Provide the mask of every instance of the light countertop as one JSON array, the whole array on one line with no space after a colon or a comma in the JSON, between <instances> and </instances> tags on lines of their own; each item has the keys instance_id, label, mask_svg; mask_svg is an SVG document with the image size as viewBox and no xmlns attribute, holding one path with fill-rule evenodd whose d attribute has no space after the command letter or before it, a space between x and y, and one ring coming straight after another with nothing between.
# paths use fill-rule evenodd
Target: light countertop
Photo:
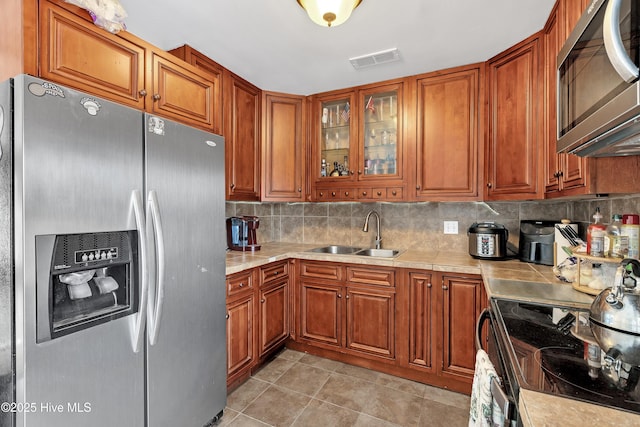
<instances>
[{"instance_id":1,"label":"light countertop","mask_svg":"<svg viewBox=\"0 0 640 427\"><path fill-rule=\"evenodd\" d=\"M395 258L383 258L317 253L308 251L321 245L289 243L266 243L259 251L251 252L227 251L226 270L227 275L273 262L290 258L406 268L413 268L437 271L482 275L487 295L493 297L562 305L579 308L589 308L594 297L575 290L571 285L558 280L553 273L551 267L521 262L515 259L496 261L474 259L466 253L454 252L405 250ZM604 425L629 426L640 426L640 416L626 412L583 402L528 390L522 388L520 392L519 408L524 425L528 427L557 426L600 427Z\"/></svg>"}]
</instances>

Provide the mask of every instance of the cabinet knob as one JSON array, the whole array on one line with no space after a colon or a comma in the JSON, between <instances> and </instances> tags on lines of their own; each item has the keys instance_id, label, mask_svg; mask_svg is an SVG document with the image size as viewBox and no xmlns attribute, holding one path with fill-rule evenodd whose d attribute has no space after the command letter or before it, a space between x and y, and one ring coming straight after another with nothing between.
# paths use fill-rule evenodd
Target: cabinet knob
<instances>
[{"instance_id":1,"label":"cabinet knob","mask_svg":"<svg viewBox=\"0 0 640 427\"><path fill-rule=\"evenodd\" d=\"M488 188L492 188L492 182L491 184L490 182L486 184Z\"/></svg>"},{"instance_id":2,"label":"cabinet knob","mask_svg":"<svg viewBox=\"0 0 640 427\"><path fill-rule=\"evenodd\" d=\"M144 89L143 89L139 91L139 96L141 97L145 97L147 95L147 91Z\"/></svg>"},{"instance_id":3,"label":"cabinet knob","mask_svg":"<svg viewBox=\"0 0 640 427\"><path fill-rule=\"evenodd\" d=\"M152 98L153 98L154 101L157 101L161 99L161 95L156 93L157 94L154 94Z\"/></svg>"},{"instance_id":4,"label":"cabinet knob","mask_svg":"<svg viewBox=\"0 0 640 427\"><path fill-rule=\"evenodd\" d=\"M367 196L367 192L365 191L363 191L362 194L363 196Z\"/></svg>"},{"instance_id":5,"label":"cabinet knob","mask_svg":"<svg viewBox=\"0 0 640 427\"><path fill-rule=\"evenodd\" d=\"M231 183L233 184L230 184L230 189L233 189L231 190L235 189L235 184Z\"/></svg>"},{"instance_id":6,"label":"cabinet knob","mask_svg":"<svg viewBox=\"0 0 640 427\"><path fill-rule=\"evenodd\" d=\"M392 193L393 196L396 196L397 195L397 191L395 190L393 190Z\"/></svg>"},{"instance_id":7,"label":"cabinet knob","mask_svg":"<svg viewBox=\"0 0 640 427\"><path fill-rule=\"evenodd\" d=\"M349 295L347 294L345 298L348 299L349 299Z\"/></svg>"},{"instance_id":8,"label":"cabinet knob","mask_svg":"<svg viewBox=\"0 0 640 427\"><path fill-rule=\"evenodd\" d=\"M360 176L362 174L362 170L358 170L357 172Z\"/></svg>"},{"instance_id":9,"label":"cabinet knob","mask_svg":"<svg viewBox=\"0 0 640 427\"><path fill-rule=\"evenodd\" d=\"M298 187L297 191L299 192L303 192L302 191L301 187Z\"/></svg>"},{"instance_id":10,"label":"cabinet knob","mask_svg":"<svg viewBox=\"0 0 640 427\"><path fill-rule=\"evenodd\" d=\"M337 295L337 298L342 298L342 296L339 292Z\"/></svg>"},{"instance_id":11,"label":"cabinet knob","mask_svg":"<svg viewBox=\"0 0 640 427\"><path fill-rule=\"evenodd\" d=\"M444 285L443 285L442 289L446 291L447 290L449 289L448 286Z\"/></svg>"},{"instance_id":12,"label":"cabinet knob","mask_svg":"<svg viewBox=\"0 0 640 427\"><path fill-rule=\"evenodd\" d=\"M272 274L275 276L277 276L279 273L279 271L276 271Z\"/></svg>"},{"instance_id":13,"label":"cabinet knob","mask_svg":"<svg viewBox=\"0 0 640 427\"><path fill-rule=\"evenodd\" d=\"M563 177L563 171L558 171L558 177Z\"/></svg>"},{"instance_id":14,"label":"cabinet knob","mask_svg":"<svg viewBox=\"0 0 640 427\"><path fill-rule=\"evenodd\" d=\"M377 196L381 196L382 194L382 192L381 191L377 191Z\"/></svg>"},{"instance_id":15,"label":"cabinet knob","mask_svg":"<svg viewBox=\"0 0 640 427\"><path fill-rule=\"evenodd\" d=\"M245 285L242 281L239 285L240 288L244 287Z\"/></svg>"},{"instance_id":16,"label":"cabinet knob","mask_svg":"<svg viewBox=\"0 0 640 427\"><path fill-rule=\"evenodd\" d=\"M263 299L265 298L261 299L261 303L265 303L265 299Z\"/></svg>"},{"instance_id":17,"label":"cabinet knob","mask_svg":"<svg viewBox=\"0 0 640 427\"><path fill-rule=\"evenodd\" d=\"M332 192L331 194L333 198L334 197L336 196L336 192Z\"/></svg>"},{"instance_id":18,"label":"cabinet knob","mask_svg":"<svg viewBox=\"0 0 640 427\"><path fill-rule=\"evenodd\" d=\"M432 287L432 283L428 282L430 283L427 283L427 288L431 288Z\"/></svg>"},{"instance_id":19,"label":"cabinet knob","mask_svg":"<svg viewBox=\"0 0 640 427\"><path fill-rule=\"evenodd\" d=\"M345 191L345 196L349 197L347 196L349 196L349 192L347 191Z\"/></svg>"},{"instance_id":20,"label":"cabinet knob","mask_svg":"<svg viewBox=\"0 0 640 427\"><path fill-rule=\"evenodd\" d=\"M226 320L227 318L227 321L230 317L229 313L227 313L225 317Z\"/></svg>"},{"instance_id":21,"label":"cabinet knob","mask_svg":"<svg viewBox=\"0 0 640 427\"><path fill-rule=\"evenodd\" d=\"M421 188L421 186L420 185L416 185L416 190L420 190Z\"/></svg>"},{"instance_id":22,"label":"cabinet knob","mask_svg":"<svg viewBox=\"0 0 640 427\"><path fill-rule=\"evenodd\" d=\"M354 171L352 170L349 171L351 175L354 175Z\"/></svg>"},{"instance_id":23,"label":"cabinet knob","mask_svg":"<svg viewBox=\"0 0 640 427\"><path fill-rule=\"evenodd\" d=\"M321 191L319 194L320 197L323 197L324 195L323 191L322 193Z\"/></svg>"}]
</instances>

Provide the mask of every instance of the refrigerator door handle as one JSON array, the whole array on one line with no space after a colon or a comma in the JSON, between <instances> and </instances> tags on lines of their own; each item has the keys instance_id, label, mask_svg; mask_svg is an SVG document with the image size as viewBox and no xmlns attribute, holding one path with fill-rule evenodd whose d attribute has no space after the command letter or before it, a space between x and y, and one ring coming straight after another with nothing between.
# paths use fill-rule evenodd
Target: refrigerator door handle
<instances>
[{"instance_id":1,"label":"refrigerator door handle","mask_svg":"<svg viewBox=\"0 0 640 427\"><path fill-rule=\"evenodd\" d=\"M151 190L148 194L147 203L148 211L152 225L155 239L155 246L157 263L157 279L155 285L155 302L150 303L148 309L149 335L149 344L154 346L158 339L160 321L162 316L162 310L164 299L165 271L165 258L164 237L157 195L155 191Z\"/></svg>"},{"instance_id":2,"label":"refrigerator door handle","mask_svg":"<svg viewBox=\"0 0 640 427\"><path fill-rule=\"evenodd\" d=\"M141 279L140 288L139 307L137 315L132 316L131 327L131 333L133 352L138 353L142 347L144 334L145 320L145 310L147 305L148 283L147 254L147 245L145 219L143 213L143 205L141 195L139 190L133 190L131 196L131 203L133 210L138 234L139 246L140 248L139 261Z\"/></svg>"}]
</instances>

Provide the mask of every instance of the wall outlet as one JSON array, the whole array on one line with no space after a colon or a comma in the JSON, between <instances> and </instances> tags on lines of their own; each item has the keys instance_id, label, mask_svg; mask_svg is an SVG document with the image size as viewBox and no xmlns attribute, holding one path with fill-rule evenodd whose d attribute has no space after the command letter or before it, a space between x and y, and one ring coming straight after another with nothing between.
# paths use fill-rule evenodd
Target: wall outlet
<instances>
[{"instance_id":1,"label":"wall outlet","mask_svg":"<svg viewBox=\"0 0 640 427\"><path fill-rule=\"evenodd\" d=\"M458 221L444 221L444 234L458 234Z\"/></svg>"}]
</instances>

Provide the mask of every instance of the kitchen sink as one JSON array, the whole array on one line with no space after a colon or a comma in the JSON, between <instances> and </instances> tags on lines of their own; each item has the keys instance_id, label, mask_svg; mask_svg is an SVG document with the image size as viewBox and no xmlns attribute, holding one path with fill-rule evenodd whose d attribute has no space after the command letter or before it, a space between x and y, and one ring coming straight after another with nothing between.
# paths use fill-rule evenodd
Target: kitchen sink
<instances>
[{"instance_id":1,"label":"kitchen sink","mask_svg":"<svg viewBox=\"0 0 640 427\"><path fill-rule=\"evenodd\" d=\"M369 249L364 249L359 251L354 254L357 255L362 256L377 257L392 258L397 256L401 253L399 250L387 249L377 249L371 248Z\"/></svg>"},{"instance_id":2,"label":"kitchen sink","mask_svg":"<svg viewBox=\"0 0 640 427\"><path fill-rule=\"evenodd\" d=\"M319 253L338 254L353 254L362 250L364 248L347 246L333 245L329 246L320 247L309 250L311 252Z\"/></svg>"}]
</instances>

